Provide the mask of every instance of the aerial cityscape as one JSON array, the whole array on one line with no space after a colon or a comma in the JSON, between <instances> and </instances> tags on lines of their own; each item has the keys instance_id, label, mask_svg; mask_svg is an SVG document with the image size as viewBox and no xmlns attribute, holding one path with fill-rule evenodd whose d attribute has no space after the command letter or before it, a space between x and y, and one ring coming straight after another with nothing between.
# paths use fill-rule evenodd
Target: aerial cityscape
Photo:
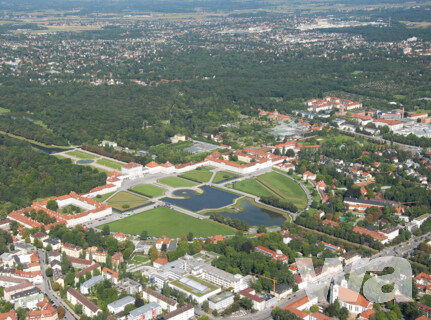
<instances>
[{"instance_id":1,"label":"aerial cityscape","mask_svg":"<svg viewBox=\"0 0 431 320\"><path fill-rule=\"evenodd\" d=\"M424 0L267 0L56 0L2 0L0 10L0 320L210 320L219 319L236 320L431 320L431 2Z\"/></svg>"}]
</instances>

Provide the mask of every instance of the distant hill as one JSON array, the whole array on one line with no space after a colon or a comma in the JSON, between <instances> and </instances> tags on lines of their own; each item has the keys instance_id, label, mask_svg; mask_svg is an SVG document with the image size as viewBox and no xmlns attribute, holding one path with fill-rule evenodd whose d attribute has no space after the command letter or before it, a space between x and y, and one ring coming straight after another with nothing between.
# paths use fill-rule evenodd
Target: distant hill
<instances>
[{"instance_id":1,"label":"distant hill","mask_svg":"<svg viewBox=\"0 0 431 320\"><path fill-rule=\"evenodd\" d=\"M59 11L66 10L79 10L84 13L93 12L145 11L162 12L172 13L175 12L193 12L197 10L210 11L228 11L252 9L262 9L274 7L281 5L287 5L305 7L309 4L314 6L319 5L327 6L343 4L348 6L363 5L374 5L380 3L386 3L390 4L412 2L405 0L2 0L0 3L0 10L28 11L54 9ZM416 2L423 2L421 0Z\"/></svg>"}]
</instances>

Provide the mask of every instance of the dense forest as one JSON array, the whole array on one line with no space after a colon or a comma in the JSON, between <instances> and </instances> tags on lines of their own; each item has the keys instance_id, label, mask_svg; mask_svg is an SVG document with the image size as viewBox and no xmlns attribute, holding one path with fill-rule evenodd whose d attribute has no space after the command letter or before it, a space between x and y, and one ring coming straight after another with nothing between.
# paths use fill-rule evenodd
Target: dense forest
<instances>
[{"instance_id":1,"label":"dense forest","mask_svg":"<svg viewBox=\"0 0 431 320\"><path fill-rule=\"evenodd\" d=\"M2 217L10 211L30 205L35 199L62 195L74 191L78 193L88 192L92 188L104 184L106 179L106 175L88 167L80 166L72 164L70 160L60 160L55 157L35 151L26 143L0 135L0 213Z\"/></svg>"},{"instance_id":2,"label":"dense forest","mask_svg":"<svg viewBox=\"0 0 431 320\"><path fill-rule=\"evenodd\" d=\"M0 129L48 144L54 143L63 144L67 141L72 144L92 143L106 139L115 141L122 146L127 146L136 149L144 149L167 141L168 137L179 131L189 136L215 131L222 124L237 120L239 113L256 115L258 107L288 112L302 106L304 100L313 97L320 97L329 92L337 91L367 97L363 102L366 106L387 108L394 95L404 95L400 100L408 110L419 104L418 98L431 95L428 84L431 80L431 73L427 66L429 62L426 58L420 59L403 58L403 64L397 59L388 59L383 53L363 58L360 63L351 60L315 58L292 53L275 54L260 52L234 52L213 50L209 56L207 50L193 49L156 63L149 67L155 72L135 76L146 83L163 79L177 79L181 82L144 87L126 81L122 86L93 86L77 83L56 83L43 86L28 82L24 79L0 78L1 107L8 109L16 119L8 124L7 120L0 121ZM48 128L42 127L21 118L23 114L31 113L32 119L42 121ZM431 104L423 100L421 107L431 109ZM201 77L215 75L205 82ZM109 67L101 67L103 72L110 72ZM361 76L351 75L359 69Z\"/></svg>"}]
</instances>

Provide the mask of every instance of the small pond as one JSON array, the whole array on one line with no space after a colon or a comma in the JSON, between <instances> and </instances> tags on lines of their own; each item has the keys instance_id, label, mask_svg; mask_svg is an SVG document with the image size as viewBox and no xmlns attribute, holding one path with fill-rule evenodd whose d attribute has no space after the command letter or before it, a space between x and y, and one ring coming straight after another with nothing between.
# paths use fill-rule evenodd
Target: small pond
<instances>
[{"instance_id":1,"label":"small pond","mask_svg":"<svg viewBox=\"0 0 431 320\"><path fill-rule=\"evenodd\" d=\"M247 223L251 226L258 226L262 225L267 226L280 226L284 223L285 219L281 214L256 206L248 200L244 200L241 204L241 208L245 209L237 213L220 212L222 213L219 213L225 217L235 218Z\"/></svg>"},{"instance_id":2,"label":"small pond","mask_svg":"<svg viewBox=\"0 0 431 320\"><path fill-rule=\"evenodd\" d=\"M79 164L83 165L90 164L94 162L94 160L88 159L83 159L81 160L77 160L76 163Z\"/></svg>"},{"instance_id":3,"label":"small pond","mask_svg":"<svg viewBox=\"0 0 431 320\"><path fill-rule=\"evenodd\" d=\"M238 195L227 192L207 186L200 187L204 192L201 194L196 194L194 190L188 189L182 189L178 190L173 193L175 196L182 197L187 197L187 199L183 199L163 198L162 200L168 203L196 212L205 209L214 209L222 207L229 205L233 203L235 199L239 197Z\"/></svg>"}]
</instances>

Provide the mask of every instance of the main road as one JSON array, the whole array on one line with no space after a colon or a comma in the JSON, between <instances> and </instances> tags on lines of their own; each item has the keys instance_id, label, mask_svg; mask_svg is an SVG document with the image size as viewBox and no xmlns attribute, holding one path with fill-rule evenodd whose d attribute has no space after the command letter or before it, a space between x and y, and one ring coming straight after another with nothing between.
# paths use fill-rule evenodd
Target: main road
<instances>
[{"instance_id":1,"label":"main road","mask_svg":"<svg viewBox=\"0 0 431 320\"><path fill-rule=\"evenodd\" d=\"M75 320L80 318L75 313L60 297L52 288L50 283L50 279L46 275L46 271L48 263L45 258L45 250L39 249L37 251L40 261L41 271L43 278L43 282L37 286L42 292L46 294L56 307L61 306L65 309L65 320Z\"/></svg>"}]
</instances>

